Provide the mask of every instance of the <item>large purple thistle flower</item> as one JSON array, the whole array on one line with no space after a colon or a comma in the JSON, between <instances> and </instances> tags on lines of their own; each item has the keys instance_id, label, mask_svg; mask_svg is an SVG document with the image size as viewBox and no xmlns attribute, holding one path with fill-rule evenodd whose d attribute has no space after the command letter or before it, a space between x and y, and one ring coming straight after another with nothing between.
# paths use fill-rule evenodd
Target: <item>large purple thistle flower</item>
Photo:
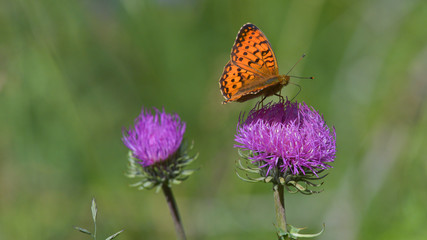
<instances>
[{"instance_id":1,"label":"large purple thistle flower","mask_svg":"<svg viewBox=\"0 0 427 240\"><path fill-rule=\"evenodd\" d=\"M304 175L309 171L317 176L317 172L331 167L328 163L334 161L336 150L336 137L334 129L329 129L321 115L311 107L309 107L304 103L281 102L274 104L270 103L260 109L252 108L245 121L242 117L239 121L235 137L236 147L252 151L248 158L254 162L258 162L260 168L267 169L267 173L274 169L278 169L283 173L288 172L294 175L302 174Z\"/></svg>"},{"instance_id":2,"label":"large purple thistle flower","mask_svg":"<svg viewBox=\"0 0 427 240\"><path fill-rule=\"evenodd\" d=\"M149 111L142 109L141 113L135 120L134 126L129 128L129 130L123 129L123 135L122 142L132 151L132 156L139 160L141 165L145 167L151 166L159 162L162 162L167 160L177 152L181 144L186 127L185 123L180 121L180 117L176 114L169 114L165 113L164 109L161 111L155 108L155 114L153 114Z\"/></svg>"}]
</instances>

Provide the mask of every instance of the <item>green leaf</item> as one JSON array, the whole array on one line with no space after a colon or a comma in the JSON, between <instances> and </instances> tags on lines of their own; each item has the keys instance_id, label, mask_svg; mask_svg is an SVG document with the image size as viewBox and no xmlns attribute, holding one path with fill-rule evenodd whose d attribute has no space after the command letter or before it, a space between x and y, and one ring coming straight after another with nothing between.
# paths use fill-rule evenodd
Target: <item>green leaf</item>
<instances>
[{"instance_id":1,"label":"green leaf","mask_svg":"<svg viewBox=\"0 0 427 240\"><path fill-rule=\"evenodd\" d=\"M172 182L174 184L179 184L183 181L181 181L177 179L173 179Z\"/></svg>"},{"instance_id":2,"label":"green leaf","mask_svg":"<svg viewBox=\"0 0 427 240\"><path fill-rule=\"evenodd\" d=\"M238 148L238 152L239 156L247 160L251 153L250 154L250 150L248 154L248 152L243 150L240 148Z\"/></svg>"},{"instance_id":3,"label":"green leaf","mask_svg":"<svg viewBox=\"0 0 427 240\"><path fill-rule=\"evenodd\" d=\"M73 228L83 233L90 235L92 235L92 233L88 230L83 228L77 227L75 227Z\"/></svg>"},{"instance_id":4,"label":"green leaf","mask_svg":"<svg viewBox=\"0 0 427 240\"><path fill-rule=\"evenodd\" d=\"M96 205L95 198L93 198L92 203L91 210L94 223L96 223L97 211L97 207Z\"/></svg>"},{"instance_id":5,"label":"green leaf","mask_svg":"<svg viewBox=\"0 0 427 240\"><path fill-rule=\"evenodd\" d=\"M189 176L181 176L174 178L177 179L178 181L182 181L181 182L186 180L186 178L187 180Z\"/></svg>"},{"instance_id":6,"label":"green leaf","mask_svg":"<svg viewBox=\"0 0 427 240\"><path fill-rule=\"evenodd\" d=\"M162 187L160 184L158 185L157 186L155 192L158 193Z\"/></svg>"},{"instance_id":7,"label":"green leaf","mask_svg":"<svg viewBox=\"0 0 427 240\"><path fill-rule=\"evenodd\" d=\"M183 170L181 173L181 175L185 176L189 176L195 172L197 170L190 169L192 170Z\"/></svg>"},{"instance_id":8,"label":"green leaf","mask_svg":"<svg viewBox=\"0 0 427 240\"><path fill-rule=\"evenodd\" d=\"M248 167L244 167L243 164L242 164L240 159L239 158L236 162L237 168L241 170L245 171L249 173L254 173L259 174L260 172L260 170L258 168L256 169Z\"/></svg>"},{"instance_id":9,"label":"green leaf","mask_svg":"<svg viewBox=\"0 0 427 240\"><path fill-rule=\"evenodd\" d=\"M302 191L306 191L307 189L303 186L297 183L294 185L298 190Z\"/></svg>"},{"instance_id":10,"label":"green leaf","mask_svg":"<svg viewBox=\"0 0 427 240\"><path fill-rule=\"evenodd\" d=\"M258 181L252 180L248 178L248 179L241 177L237 171L235 171L235 173L237 176L237 177L246 182L252 182L250 183L260 182Z\"/></svg>"},{"instance_id":11,"label":"green leaf","mask_svg":"<svg viewBox=\"0 0 427 240\"><path fill-rule=\"evenodd\" d=\"M292 239L303 238L312 238L317 237L323 233L325 228L325 226L323 223L323 227L321 231L317 233L311 234L306 234L298 233L302 230L306 228L298 228L288 224L287 226L289 230L289 235Z\"/></svg>"},{"instance_id":12,"label":"green leaf","mask_svg":"<svg viewBox=\"0 0 427 240\"><path fill-rule=\"evenodd\" d=\"M124 231L125 230L120 230L120 231L112 235L105 239L107 240L111 240L118 236L118 235Z\"/></svg>"},{"instance_id":13,"label":"green leaf","mask_svg":"<svg viewBox=\"0 0 427 240\"><path fill-rule=\"evenodd\" d=\"M149 188L153 186L154 184L153 183L148 181L149 182L144 182L143 185L144 188Z\"/></svg>"},{"instance_id":14,"label":"green leaf","mask_svg":"<svg viewBox=\"0 0 427 240\"><path fill-rule=\"evenodd\" d=\"M140 180L139 182L133 183L135 184L130 184L131 187L137 187L143 184L142 183Z\"/></svg>"},{"instance_id":15,"label":"green leaf","mask_svg":"<svg viewBox=\"0 0 427 240\"><path fill-rule=\"evenodd\" d=\"M246 177L250 180L257 182L263 182L261 181L267 182L266 178L264 177L253 178L248 176L247 174Z\"/></svg>"}]
</instances>

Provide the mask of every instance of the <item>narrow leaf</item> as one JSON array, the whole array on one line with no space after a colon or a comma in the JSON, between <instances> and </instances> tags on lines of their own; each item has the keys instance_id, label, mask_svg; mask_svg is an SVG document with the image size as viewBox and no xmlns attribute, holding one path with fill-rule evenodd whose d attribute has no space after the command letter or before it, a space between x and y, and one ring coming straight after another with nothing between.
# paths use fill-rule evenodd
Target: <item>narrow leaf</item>
<instances>
[{"instance_id":1,"label":"narrow leaf","mask_svg":"<svg viewBox=\"0 0 427 240\"><path fill-rule=\"evenodd\" d=\"M159 184L156 188L155 192L158 193L160 190L162 186L162 185Z\"/></svg>"},{"instance_id":2,"label":"narrow leaf","mask_svg":"<svg viewBox=\"0 0 427 240\"><path fill-rule=\"evenodd\" d=\"M143 185L144 188L149 188L153 186L153 183L148 181L146 182L144 182Z\"/></svg>"},{"instance_id":3,"label":"narrow leaf","mask_svg":"<svg viewBox=\"0 0 427 240\"><path fill-rule=\"evenodd\" d=\"M105 239L107 240L111 240L118 236L118 235L124 231L125 230L120 230L120 231L112 235Z\"/></svg>"},{"instance_id":4,"label":"narrow leaf","mask_svg":"<svg viewBox=\"0 0 427 240\"><path fill-rule=\"evenodd\" d=\"M236 161L237 168L244 171L251 173L255 173L259 174L260 170L259 169L255 169L248 167L244 167L242 163L241 164L241 160L240 159Z\"/></svg>"},{"instance_id":5,"label":"narrow leaf","mask_svg":"<svg viewBox=\"0 0 427 240\"><path fill-rule=\"evenodd\" d=\"M246 182L250 182L253 183L258 182L260 181L256 181L248 179L241 177L237 171L235 171L235 173L237 176L237 177Z\"/></svg>"},{"instance_id":6,"label":"narrow leaf","mask_svg":"<svg viewBox=\"0 0 427 240\"><path fill-rule=\"evenodd\" d=\"M291 233L291 236L296 238L298 237L303 238L312 238L317 237L323 233L325 229L325 225L323 223L323 227L321 231L317 233L313 234L302 234L297 232L295 233Z\"/></svg>"},{"instance_id":7,"label":"narrow leaf","mask_svg":"<svg viewBox=\"0 0 427 240\"><path fill-rule=\"evenodd\" d=\"M187 170L183 170L181 174L184 176L189 176L195 172L195 170L191 169Z\"/></svg>"},{"instance_id":8,"label":"narrow leaf","mask_svg":"<svg viewBox=\"0 0 427 240\"><path fill-rule=\"evenodd\" d=\"M83 228L77 227L75 227L73 228L83 233L90 235L92 235L92 233L88 230Z\"/></svg>"},{"instance_id":9,"label":"narrow leaf","mask_svg":"<svg viewBox=\"0 0 427 240\"><path fill-rule=\"evenodd\" d=\"M173 179L172 182L174 184L179 184L183 181L181 181L177 179Z\"/></svg>"},{"instance_id":10,"label":"narrow leaf","mask_svg":"<svg viewBox=\"0 0 427 240\"><path fill-rule=\"evenodd\" d=\"M130 183L130 187L137 187L143 184L142 183L140 180L139 182L138 182L131 184Z\"/></svg>"},{"instance_id":11,"label":"narrow leaf","mask_svg":"<svg viewBox=\"0 0 427 240\"><path fill-rule=\"evenodd\" d=\"M96 223L97 211L97 207L96 205L95 198L93 198L92 203L91 210L94 223Z\"/></svg>"}]
</instances>

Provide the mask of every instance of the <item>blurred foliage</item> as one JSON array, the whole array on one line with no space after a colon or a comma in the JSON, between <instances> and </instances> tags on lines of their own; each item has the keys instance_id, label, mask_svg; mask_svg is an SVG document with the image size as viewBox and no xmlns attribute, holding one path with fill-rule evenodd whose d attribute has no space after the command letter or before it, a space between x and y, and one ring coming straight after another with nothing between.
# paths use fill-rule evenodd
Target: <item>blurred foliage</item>
<instances>
[{"instance_id":1,"label":"blurred foliage","mask_svg":"<svg viewBox=\"0 0 427 240\"><path fill-rule=\"evenodd\" d=\"M84 239L72 226L77 225L90 226L88 203L93 196L103 210L98 219L98 227L106 232L125 230L117 239L175 239L174 229L163 196L152 191L137 191L128 185L132 182L124 176L127 166L127 150L121 142L121 128L130 125L143 107L164 107L167 112L177 112L187 124L186 138L195 142L194 150L201 154L193 166L201 168L188 180L174 189L189 239L275 239L273 196L270 184L247 184L235 176L234 165L238 155L232 143L239 112L250 109L255 102L223 104L218 82L238 30L246 22L253 22L267 35L275 51L282 74L286 73L304 52L308 56L292 71L295 76L316 76L315 80L291 80L303 87L297 98L320 111L328 123L336 127L338 152L335 164L326 180L323 193L314 196L286 195L287 217L289 222L297 226L306 226L314 232L326 224L325 233L318 239L425 239L427 216L427 114L425 102L427 91L427 2L423 0L370 0L352 1L330 0L278 0L274 1L184 0L94 0L90 1L40 0L0 0L0 239ZM293 97L299 89L290 84L282 93Z\"/></svg>"}]
</instances>

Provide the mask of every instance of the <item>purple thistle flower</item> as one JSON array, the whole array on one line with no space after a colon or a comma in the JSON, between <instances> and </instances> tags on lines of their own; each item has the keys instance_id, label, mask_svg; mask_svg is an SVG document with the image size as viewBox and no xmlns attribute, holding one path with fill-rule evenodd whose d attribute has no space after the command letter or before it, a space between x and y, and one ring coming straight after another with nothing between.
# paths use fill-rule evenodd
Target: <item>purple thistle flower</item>
<instances>
[{"instance_id":1,"label":"purple thistle flower","mask_svg":"<svg viewBox=\"0 0 427 240\"><path fill-rule=\"evenodd\" d=\"M258 165L262 169L267 169L266 176L272 170L276 169L283 173L289 172L294 175L304 175L312 173L317 176L317 172L331 167L328 163L333 162L335 157L336 149L336 135L334 129L329 129L321 115L311 107L309 107L304 103L292 103L286 99L286 102L270 103L259 109L254 108L249 113L246 119L242 116L239 120L235 137L236 144L235 147L250 151L251 153L248 158Z\"/></svg>"},{"instance_id":2,"label":"purple thistle flower","mask_svg":"<svg viewBox=\"0 0 427 240\"><path fill-rule=\"evenodd\" d=\"M164 109L161 111L155 108L155 114L153 114L149 111L142 109L141 114L135 119L134 126L129 128L129 130L123 129L123 136L122 140L126 147L130 149L134 158L140 160L138 163L145 167L153 166L157 163L166 161L176 153L180 147L186 127L186 123L182 122L177 114L169 114L165 113Z\"/></svg>"}]
</instances>

